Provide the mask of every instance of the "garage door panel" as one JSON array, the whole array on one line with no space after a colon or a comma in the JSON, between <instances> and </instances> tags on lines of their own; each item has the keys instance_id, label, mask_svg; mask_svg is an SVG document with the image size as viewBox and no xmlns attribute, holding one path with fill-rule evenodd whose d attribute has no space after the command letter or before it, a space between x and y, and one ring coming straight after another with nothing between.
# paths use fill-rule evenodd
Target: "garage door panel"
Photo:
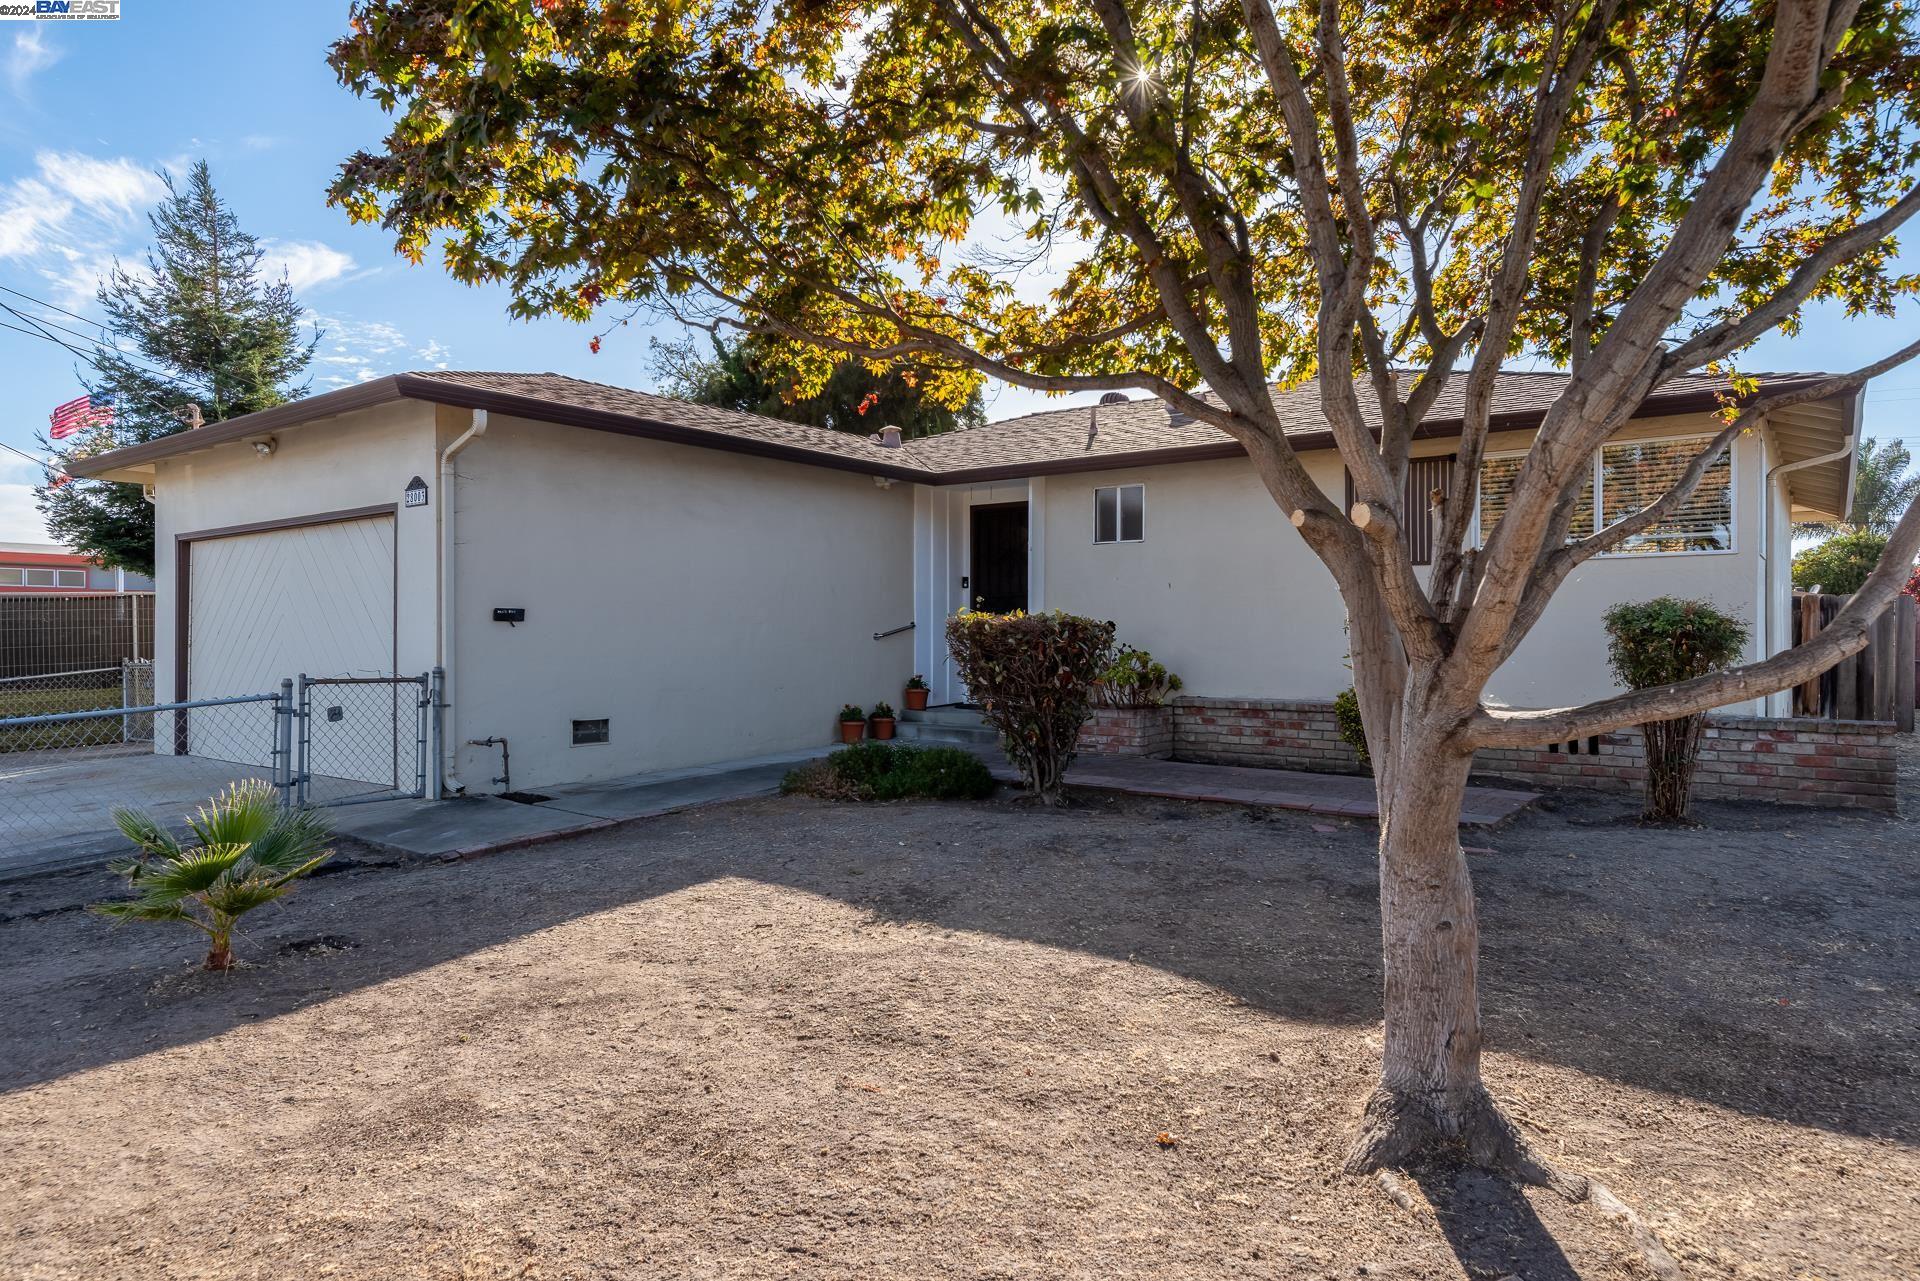
<instances>
[{"instance_id":1,"label":"garage door panel","mask_svg":"<svg viewBox=\"0 0 1920 1281\"><path fill-rule=\"evenodd\" d=\"M392 675L395 631L394 518L381 516L196 541L191 548L188 600L187 697L199 700L278 691L280 680L304 673L312 677L376 677ZM227 718L196 714L189 750L194 754L265 766L270 748L250 726L234 727ZM345 776L378 781L392 778L394 767L391 726L351 726L337 721L328 726L334 734L366 738L367 747L333 752Z\"/></svg>"}]
</instances>

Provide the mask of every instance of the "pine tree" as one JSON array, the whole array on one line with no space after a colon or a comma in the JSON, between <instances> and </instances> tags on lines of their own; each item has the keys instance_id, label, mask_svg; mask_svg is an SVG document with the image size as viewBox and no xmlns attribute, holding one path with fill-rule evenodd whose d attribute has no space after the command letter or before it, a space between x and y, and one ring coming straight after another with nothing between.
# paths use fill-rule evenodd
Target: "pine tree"
<instances>
[{"instance_id":1,"label":"pine tree","mask_svg":"<svg viewBox=\"0 0 1920 1281\"><path fill-rule=\"evenodd\" d=\"M155 238L141 269L129 270L117 261L96 294L112 339L90 353L82 381L92 399L113 409L113 423L89 428L67 441L58 461L150 441L188 428L196 417L210 423L275 406L306 391L301 377L312 357L315 339L300 334L304 313L286 279L267 279L262 270L264 252L215 191L206 162L196 162L181 185L166 177L168 195L149 217ZM89 479L38 489L38 504L55 538L110 565L152 574L154 556L153 517L137 486Z\"/></svg>"}]
</instances>

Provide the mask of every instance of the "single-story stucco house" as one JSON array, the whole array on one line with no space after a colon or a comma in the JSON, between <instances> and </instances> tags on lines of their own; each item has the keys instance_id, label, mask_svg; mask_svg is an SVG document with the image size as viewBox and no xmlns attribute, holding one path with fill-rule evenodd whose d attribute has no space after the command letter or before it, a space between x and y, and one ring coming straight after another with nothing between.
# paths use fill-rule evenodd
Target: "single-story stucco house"
<instances>
[{"instance_id":1,"label":"single-story stucco house","mask_svg":"<svg viewBox=\"0 0 1920 1281\"><path fill-rule=\"evenodd\" d=\"M896 702L909 674L926 673L935 705L963 697L943 651L943 619L962 604L1067 610L1115 620L1120 638L1163 659L1198 697L1322 701L1349 684L1342 608L1332 583L1229 437L1146 398L1045 412L902 444L893 431L862 438L551 374L424 372L395 375L88 459L75 473L149 485L158 520L158 697L202 698L263 691L287 675L447 672L445 764L454 786L488 792L499 754L475 740L510 739L514 786L537 787L788 751L821 743L842 703ZM1751 622L1753 659L1788 646L1790 523L1839 516L1849 505L1859 404L1851 395L1778 412L1737 444L1681 515L1576 574L1489 691L1511 705L1566 704L1610 691L1601 614L1616 602L1668 593L1709 598ZM1726 383L1689 377L1662 388L1596 460L1593 506L1603 521L1658 494L1711 431ZM1564 375L1502 374L1480 508L1483 525L1497 519L1515 464ZM1314 476L1338 499L1345 477L1310 384L1279 396L1288 428ZM1457 386L1419 429L1410 485L1438 485L1459 430ZM1768 390L1807 384L1815 374L1766 376Z\"/></svg>"}]
</instances>

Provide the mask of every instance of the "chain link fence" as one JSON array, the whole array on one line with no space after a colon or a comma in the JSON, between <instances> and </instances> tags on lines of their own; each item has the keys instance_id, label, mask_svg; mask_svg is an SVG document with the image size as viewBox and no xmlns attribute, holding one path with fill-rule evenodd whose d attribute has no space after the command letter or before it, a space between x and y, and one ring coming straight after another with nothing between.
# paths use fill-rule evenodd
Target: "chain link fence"
<instances>
[{"instance_id":1,"label":"chain link fence","mask_svg":"<svg viewBox=\"0 0 1920 1281\"><path fill-rule=\"evenodd\" d=\"M145 706L154 702L153 669L151 661L127 661L112 666L50 672L35 675L0 677L0 719ZM137 737L152 738L147 722L134 722L116 727L102 721L97 730L104 735L119 734L124 742ZM0 741L0 750L6 750L4 741Z\"/></svg>"},{"instance_id":2,"label":"chain link fence","mask_svg":"<svg viewBox=\"0 0 1920 1281\"><path fill-rule=\"evenodd\" d=\"M298 803L336 805L426 795L433 680L429 675L414 678L301 678L297 684L299 773L295 798Z\"/></svg>"},{"instance_id":3,"label":"chain link fence","mask_svg":"<svg viewBox=\"0 0 1920 1281\"><path fill-rule=\"evenodd\" d=\"M51 595L0 593L0 678L16 678L108 668L128 660L150 659L154 652L154 607L151 593L127 593L103 595Z\"/></svg>"},{"instance_id":4,"label":"chain link fence","mask_svg":"<svg viewBox=\"0 0 1920 1281\"><path fill-rule=\"evenodd\" d=\"M437 677L286 679L276 691L164 704L152 702L152 665L128 663L118 668L52 674L0 685L0 876L119 852L124 847L111 818L119 807L147 811L169 826L180 825L201 803L236 781L259 780L279 790L286 804L325 806L430 795L440 699Z\"/></svg>"}]
</instances>

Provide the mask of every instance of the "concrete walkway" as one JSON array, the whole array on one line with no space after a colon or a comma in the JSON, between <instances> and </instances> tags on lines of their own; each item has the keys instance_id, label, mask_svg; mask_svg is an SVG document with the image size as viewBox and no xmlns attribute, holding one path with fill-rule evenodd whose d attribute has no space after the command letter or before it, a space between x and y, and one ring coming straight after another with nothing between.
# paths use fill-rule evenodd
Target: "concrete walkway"
<instances>
[{"instance_id":1,"label":"concrete walkway","mask_svg":"<svg viewBox=\"0 0 1920 1281\"><path fill-rule=\"evenodd\" d=\"M549 789L539 800L512 801L496 796L466 797L444 801L400 800L341 806L325 810L338 835L404 858L453 859L568 837L700 805L774 794L786 773L798 763L826 755L838 744L804 751ZM1172 799L1286 808L1345 817L1376 816L1370 779L1262 768L1222 766L1127 757L1082 756L1066 774L1069 786ZM111 830L96 830L74 840L0 861L0 880L100 863L125 845ZM1503 822L1536 798L1531 792L1469 787L1462 825L1489 826ZM984 753L995 778L1016 783L1019 776L998 752Z\"/></svg>"},{"instance_id":2,"label":"concrete walkway","mask_svg":"<svg viewBox=\"0 0 1920 1281\"><path fill-rule=\"evenodd\" d=\"M336 833L405 857L452 859L553 840L699 805L774 794L787 772L797 764L827 754L830 746L811 750L547 789L539 802L515 802L495 796L465 797L443 801L388 801L329 810Z\"/></svg>"},{"instance_id":3,"label":"concrete walkway","mask_svg":"<svg viewBox=\"0 0 1920 1281\"><path fill-rule=\"evenodd\" d=\"M1083 755L1066 771L1065 782L1072 787L1134 795L1291 809L1345 817L1378 817L1372 778L1255 767L1227 766L1136 757ZM1464 827L1494 826L1510 818L1538 797L1529 791L1469 786L1460 821ZM989 764L995 778L1018 783L1019 772L1001 758Z\"/></svg>"}]
</instances>

